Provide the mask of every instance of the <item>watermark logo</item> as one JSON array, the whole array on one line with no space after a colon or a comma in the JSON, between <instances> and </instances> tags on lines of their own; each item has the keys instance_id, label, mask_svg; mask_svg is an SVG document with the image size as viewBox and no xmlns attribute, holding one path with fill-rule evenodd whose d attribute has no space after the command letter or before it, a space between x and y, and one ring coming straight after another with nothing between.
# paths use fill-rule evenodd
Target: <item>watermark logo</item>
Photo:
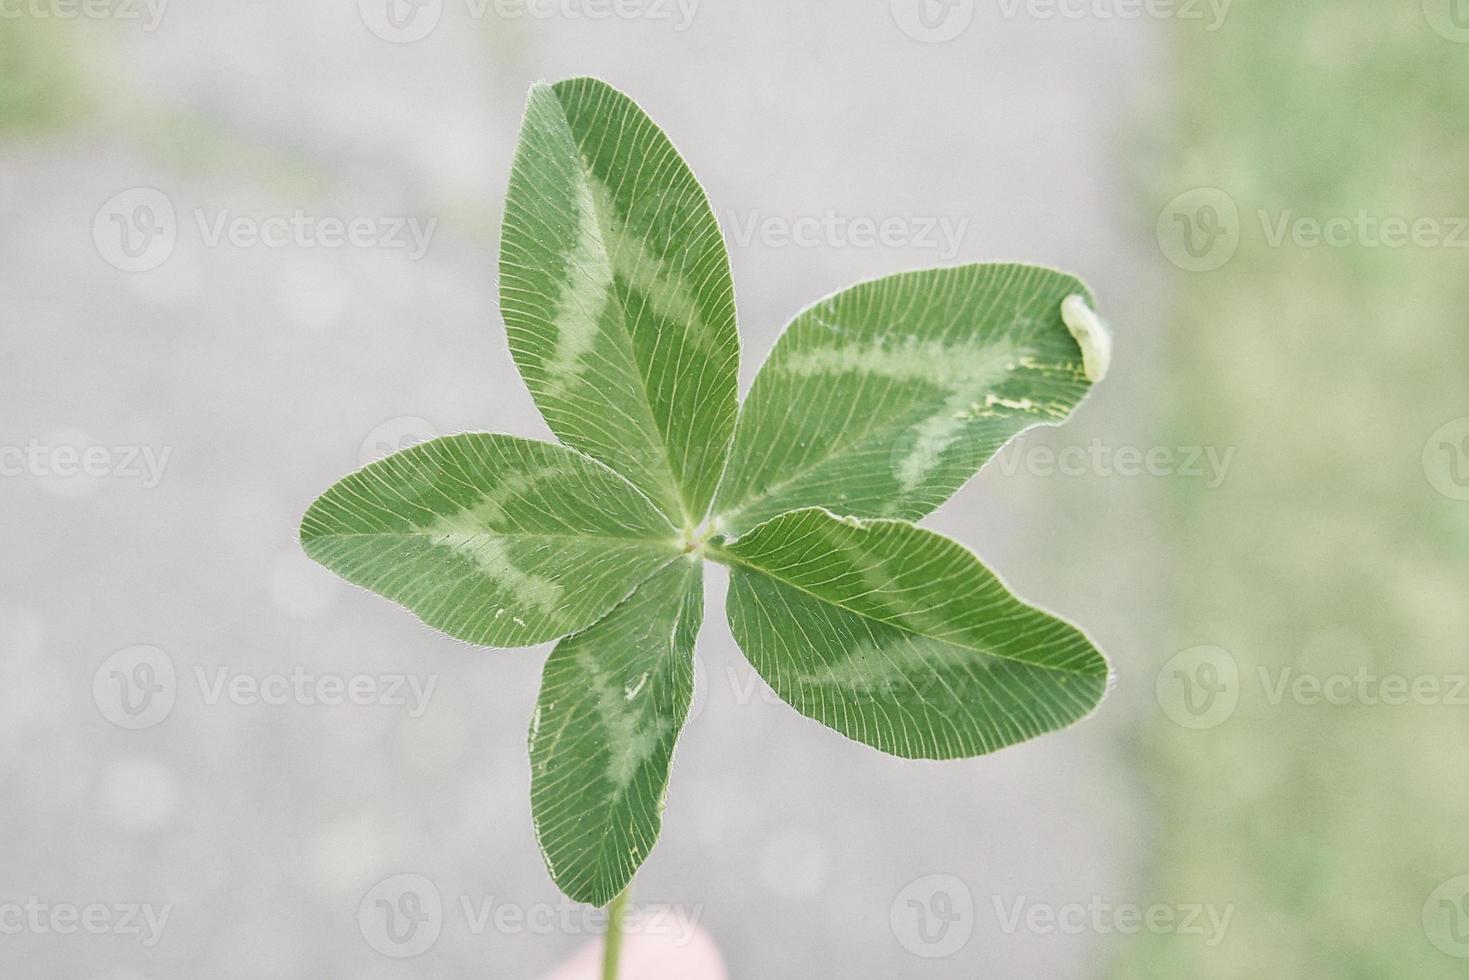
<instances>
[{"instance_id":1,"label":"watermark logo","mask_svg":"<svg viewBox=\"0 0 1469 980\"><path fill-rule=\"evenodd\" d=\"M358 921L360 932L370 947L384 956L399 959L416 957L427 951L437 942L443 927L443 907L440 893L432 881L419 874L405 873L387 878L372 887L364 896L359 906Z\"/></svg>"},{"instance_id":2,"label":"watermark logo","mask_svg":"<svg viewBox=\"0 0 1469 980\"><path fill-rule=\"evenodd\" d=\"M417 416L402 416L389 420L374 428L363 440L358 451L359 466L365 466L392 454L438 437L439 432L432 422Z\"/></svg>"},{"instance_id":3,"label":"watermark logo","mask_svg":"<svg viewBox=\"0 0 1469 980\"><path fill-rule=\"evenodd\" d=\"M1469 0L1423 0L1422 5L1424 17L1433 30L1446 39L1458 43L1469 43Z\"/></svg>"},{"instance_id":4,"label":"watermark logo","mask_svg":"<svg viewBox=\"0 0 1469 980\"><path fill-rule=\"evenodd\" d=\"M1156 225L1156 237L1164 256L1177 267L1192 272L1206 272L1220 268L1232 258L1239 246L1241 229L1239 211L1232 197L1219 188L1197 188L1176 196L1161 212Z\"/></svg>"},{"instance_id":5,"label":"watermark logo","mask_svg":"<svg viewBox=\"0 0 1469 980\"><path fill-rule=\"evenodd\" d=\"M115 652L102 663L94 674L92 691L94 703L104 718L121 728L139 730L153 727L168 717L176 703L177 681L173 661L165 651L150 645L137 645Z\"/></svg>"},{"instance_id":6,"label":"watermark logo","mask_svg":"<svg viewBox=\"0 0 1469 980\"><path fill-rule=\"evenodd\" d=\"M116 268L125 272L142 272L158 268L170 257L176 245L178 229L176 212L170 199L159 190L148 187L135 187L121 192L108 199L95 213L92 232L94 244L102 258Z\"/></svg>"},{"instance_id":7,"label":"watermark logo","mask_svg":"<svg viewBox=\"0 0 1469 980\"><path fill-rule=\"evenodd\" d=\"M965 882L953 875L935 874L917 879L902 889L893 901L890 911L890 925L894 936L907 951L918 957L933 959L948 957L962 950L971 938L975 922L975 911L972 893Z\"/></svg>"},{"instance_id":8,"label":"watermark logo","mask_svg":"<svg viewBox=\"0 0 1469 980\"><path fill-rule=\"evenodd\" d=\"M1429 484L1440 494L1451 499L1462 501L1469 500L1469 417L1461 417L1445 424L1435 431L1425 443L1422 453L1422 467Z\"/></svg>"},{"instance_id":9,"label":"watermark logo","mask_svg":"<svg viewBox=\"0 0 1469 980\"><path fill-rule=\"evenodd\" d=\"M1454 958L1469 959L1469 875L1460 875L1442 883L1429 895L1422 908L1421 919L1424 931L1431 944L1442 953Z\"/></svg>"},{"instance_id":10,"label":"watermark logo","mask_svg":"<svg viewBox=\"0 0 1469 980\"><path fill-rule=\"evenodd\" d=\"M1171 720L1183 727L1198 730L1214 728L1230 719L1238 705L1241 686L1239 666L1229 651L1214 646L1201 645L1180 652L1166 662L1156 677L1155 692L1159 705Z\"/></svg>"},{"instance_id":11,"label":"watermark logo","mask_svg":"<svg viewBox=\"0 0 1469 980\"><path fill-rule=\"evenodd\" d=\"M907 36L924 43L937 44L953 40L965 32L972 22L975 11L975 0L891 0L891 13L896 24Z\"/></svg>"},{"instance_id":12,"label":"watermark logo","mask_svg":"<svg viewBox=\"0 0 1469 980\"><path fill-rule=\"evenodd\" d=\"M443 0L358 0L359 15L369 31L383 40L393 43L410 43L428 36L438 25L443 9Z\"/></svg>"}]
</instances>

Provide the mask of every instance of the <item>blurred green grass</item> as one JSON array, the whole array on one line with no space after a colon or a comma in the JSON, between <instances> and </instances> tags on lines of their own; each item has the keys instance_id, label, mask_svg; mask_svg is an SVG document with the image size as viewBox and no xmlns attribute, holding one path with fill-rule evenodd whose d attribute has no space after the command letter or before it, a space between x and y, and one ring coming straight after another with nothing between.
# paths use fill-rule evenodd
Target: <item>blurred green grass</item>
<instances>
[{"instance_id":1,"label":"blurred green grass","mask_svg":"<svg viewBox=\"0 0 1469 980\"><path fill-rule=\"evenodd\" d=\"M81 86L72 60L75 53L66 30L72 25L55 20L40 20L29 17L8 17L0 22L0 131L32 131L60 125L76 117L82 110Z\"/></svg>"},{"instance_id":2,"label":"blurred green grass","mask_svg":"<svg viewBox=\"0 0 1469 980\"><path fill-rule=\"evenodd\" d=\"M1443 675L1469 672L1469 505L1434 492L1420 461L1425 441L1441 424L1469 414L1469 249L1272 246L1260 227L1259 209L1325 218L1369 213L1438 219L1469 214L1469 49L1432 31L1417 2L1390 5L1364 0L1238 1L1219 32L1179 32L1174 45L1178 88L1173 183L1151 202L1155 215L1174 194L1198 186L1222 187L1239 205L1242 234L1238 254L1216 272L1180 274L1176 310L1166 329L1173 427L1239 451L1229 481L1217 491L1184 482L1173 496L1167 525L1176 592L1169 653L1205 642L1229 649L1241 667L1242 693L1236 715L1218 728L1191 732L1159 716L1141 747L1159 814L1150 890L1174 900L1236 905L1227 939L1212 950L1193 937L1144 935L1125 947L1111 971L1123 977L1462 977L1469 965L1432 947L1420 919L1424 902L1440 882L1469 872L1469 707L1268 703L1258 673L1288 666L1316 673Z\"/></svg>"}]
</instances>

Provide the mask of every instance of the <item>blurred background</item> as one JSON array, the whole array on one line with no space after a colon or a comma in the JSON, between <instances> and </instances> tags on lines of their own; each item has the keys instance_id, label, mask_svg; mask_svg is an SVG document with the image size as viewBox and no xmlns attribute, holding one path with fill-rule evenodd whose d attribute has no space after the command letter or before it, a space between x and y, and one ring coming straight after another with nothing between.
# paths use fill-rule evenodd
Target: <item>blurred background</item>
<instances>
[{"instance_id":1,"label":"blurred background","mask_svg":"<svg viewBox=\"0 0 1469 980\"><path fill-rule=\"evenodd\" d=\"M747 385L787 319L812 300L862 278L943 263L1017 259L1059 266L1087 279L1117 334L1114 372L1066 426L1024 436L927 523L971 544L1021 595L1085 626L1116 664L1116 691L1088 723L985 759L926 765L880 756L784 708L745 664L720 614L725 575L712 572L694 712L675 761L663 838L636 882L634 942L691 956L668 977L1461 977L1469 964L1469 130L1469 0L825 0L797 6L772 0L244 0L0 0L0 975L54 978L581 977L600 923L561 897L543 870L529 819L526 728L546 650L483 651L434 635L395 605L345 585L301 556L294 529L313 495L356 466L436 433L485 429L550 437L513 369L495 302L498 223L524 96L531 81L594 73L634 96L671 135L707 188L732 249Z\"/></svg>"}]
</instances>

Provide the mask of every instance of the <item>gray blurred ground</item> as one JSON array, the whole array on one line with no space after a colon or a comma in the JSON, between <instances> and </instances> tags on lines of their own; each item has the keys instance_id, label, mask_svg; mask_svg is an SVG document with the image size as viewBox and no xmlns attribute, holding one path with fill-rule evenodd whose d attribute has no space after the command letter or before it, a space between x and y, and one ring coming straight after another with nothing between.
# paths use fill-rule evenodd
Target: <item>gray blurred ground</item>
<instances>
[{"instance_id":1,"label":"gray blurred ground","mask_svg":"<svg viewBox=\"0 0 1469 980\"><path fill-rule=\"evenodd\" d=\"M1066 429L1032 437L1029 444L1150 444L1161 259L1138 224L1124 157L1161 75L1151 24L1008 18L983 4L957 39L927 44L901 31L887 3L704 2L685 31L664 20L474 19L460 0L445 0L436 29L404 45L376 37L351 3L171 5L153 32L124 21L43 25L84 108L72 119L0 136L0 445L49 450L49 461L0 480L0 874L1 902L170 906L157 944L114 928L100 935L31 928L0 936L0 974L19 977L537 977L591 938L580 926L477 928L459 902L560 909L531 834L525 730L545 650L484 651L435 636L391 603L341 584L298 554L294 526L312 497L379 447L432 433L484 428L548 437L512 367L495 303L496 228L524 94L531 80L595 73L635 96L674 137L729 226L758 229L747 245L731 241L748 382L786 320L809 301L861 278L949 261L1016 259L1059 265L1087 278L1118 330L1118 370ZM701 705L676 757L663 840L639 877L634 902L677 904L697 914L738 977L1090 977L1125 937L1004 929L995 905L1151 901L1140 880L1152 830L1112 736L1133 725L1153 678L1130 676L1131 652L1158 643L1155 481L1045 478L991 468L929 522L974 546L1021 594L1086 626L1115 660L1123 689L1087 724L987 759L947 764L904 763L851 743L780 706L744 665L722 619L723 574L712 574L700 656ZM207 231L223 212L256 220L299 210L317 217L408 217L437 224L421 260L393 247L210 246ZM438 940L420 958L397 960L375 950L358 910L375 884L405 872L429 879L445 905ZM435 686L426 706L328 705L292 692L278 706L217 692L219 679L295 673L321 678L404 676ZM176 244L155 268L123 272L109 201L132 188L156 188L176 212ZM828 214L964 227L956 253L922 240L863 248L827 235L810 247L780 243L779 225ZM128 715L121 701L141 661L173 671L174 706L157 720ZM61 446L108 447L108 476L67 478ZM156 486L122 465L130 446L167 460Z\"/></svg>"}]
</instances>

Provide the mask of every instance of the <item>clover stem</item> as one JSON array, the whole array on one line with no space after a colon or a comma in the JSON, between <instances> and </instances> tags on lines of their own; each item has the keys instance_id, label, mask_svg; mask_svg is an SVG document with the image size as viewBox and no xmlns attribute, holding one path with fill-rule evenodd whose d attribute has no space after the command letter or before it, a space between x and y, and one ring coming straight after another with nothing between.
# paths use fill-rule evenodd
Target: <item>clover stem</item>
<instances>
[{"instance_id":1,"label":"clover stem","mask_svg":"<svg viewBox=\"0 0 1469 980\"><path fill-rule=\"evenodd\" d=\"M623 914L631 889L631 882L612 901L608 907L608 918L604 942L602 966L602 980L617 980L619 971L619 958L623 935Z\"/></svg>"}]
</instances>

